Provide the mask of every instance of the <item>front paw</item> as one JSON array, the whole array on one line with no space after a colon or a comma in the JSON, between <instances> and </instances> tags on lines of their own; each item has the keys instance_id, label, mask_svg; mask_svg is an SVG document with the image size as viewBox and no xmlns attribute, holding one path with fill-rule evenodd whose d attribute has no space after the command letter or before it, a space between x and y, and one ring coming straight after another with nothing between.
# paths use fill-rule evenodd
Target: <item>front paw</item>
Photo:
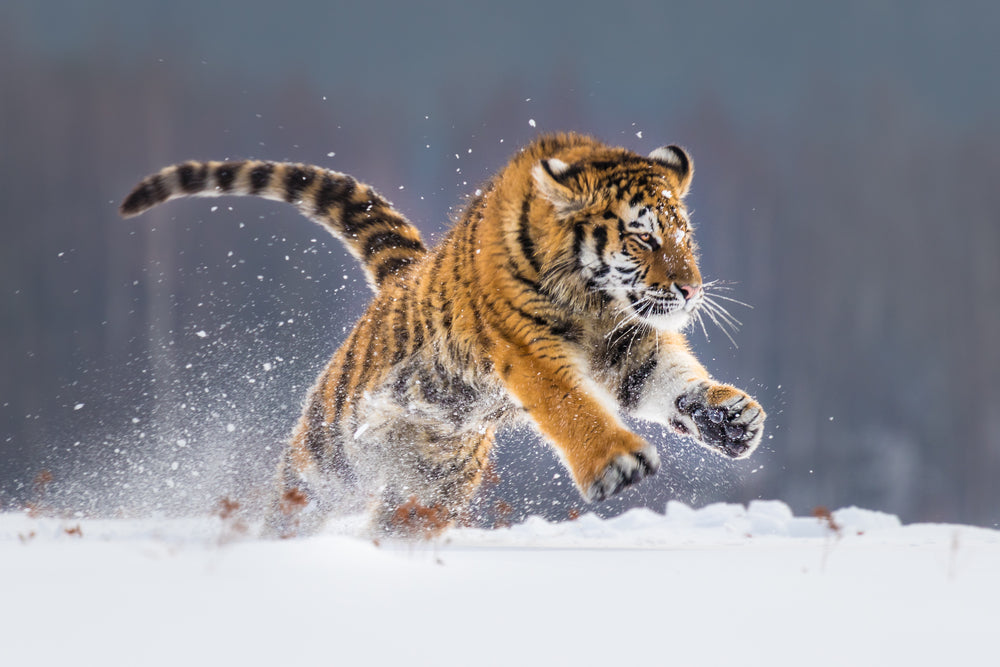
<instances>
[{"instance_id":1,"label":"front paw","mask_svg":"<svg viewBox=\"0 0 1000 667\"><path fill-rule=\"evenodd\" d=\"M738 459L748 457L760 442L766 415L760 404L744 392L728 385L703 385L677 398L676 407L685 419L677 420L676 427L680 430L688 430L686 422L692 422L697 431L694 435L702 444L731 458Z\"/></svg>"},{"instance_id":2,"label":"front paw","mask_svg":"<svg viewBox=\"0 0 1000 667\"><path fill-rule=\"evenodd\" d=\"M617 455L599 472L594 480L582 490L582 494L587 502L603 501L607 498L636 483L657 471L660 465L659 456L655 448L647 443L640 449L632 452Z\"/></svg>"}]
</instances>

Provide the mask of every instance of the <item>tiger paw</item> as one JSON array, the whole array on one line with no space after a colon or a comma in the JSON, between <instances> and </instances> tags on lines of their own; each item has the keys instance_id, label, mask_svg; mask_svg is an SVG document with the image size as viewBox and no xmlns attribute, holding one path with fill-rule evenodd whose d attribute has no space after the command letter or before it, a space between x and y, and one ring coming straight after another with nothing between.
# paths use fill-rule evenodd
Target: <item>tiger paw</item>
<instances>
[{"instance_id":1,"label":"tiger paw","mask_svg":"<svg viewBox=\"0 0 1000 667\"><path fill-rule=\"evenodd\" d=\"M726 456L736 459L745 458L753 452L761 440L766 414L758 402L744 392L728 385L711 385L703 384L693 391L680 396L675 403L681 417L672 424L678 432L689 434L706 446Z\"/></svg>"},{"instance_id":2,"label":"tiger paw","mask_svg":"<svg viewBox=\"0 0 1000 667\"><path fill-rule=\"evenodd\" d=\"M656 472L660 465L660 459L655 447L645 443L642 448L632 452L616 455L603 470L599 471L594 480L582 490L582 494L587 502L593 502L602 501Z\"/></svg>"}]
</instances>

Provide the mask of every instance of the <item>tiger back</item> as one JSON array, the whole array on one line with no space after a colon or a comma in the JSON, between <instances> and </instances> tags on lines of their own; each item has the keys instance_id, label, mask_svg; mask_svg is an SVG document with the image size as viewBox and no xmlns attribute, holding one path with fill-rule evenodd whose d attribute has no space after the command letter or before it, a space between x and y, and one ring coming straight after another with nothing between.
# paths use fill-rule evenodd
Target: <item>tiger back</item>
<instances>
[{"instance_id":1,"label":"tiger back","mask_svg":"<svg viewBox=\"0 0 1000 667\"><path fill-rule=\"evenodd\" d=\"M765 413L759 404L742 390L715 381L690 352L682 331L703 317L726 319L726 312L708 292L697 265L697 249L684 201L694 170L686 151L671 145L642 156L578 134L545 135L525 148L471 200L461 218L439 244L427 251L416 229L370 188L350 177L311 166L265 163L187 163L166 169L142 182L124 202L121 211L129 216L175 196L237 194L262 196L289 202L337 236L362 263L376 296L310 390L299 422L282 456L267 527L274 536L315 532L330 513L367 509L377 532L398 535L432 535L461 518L482 480L498 430L517 421L530 422L559 453L585 501L601 501L657 471L660 459L656 449L628 429L620 417L628 415L663 424L728 458L747 457L761 440Z\"/></svg>"}]
</instances>

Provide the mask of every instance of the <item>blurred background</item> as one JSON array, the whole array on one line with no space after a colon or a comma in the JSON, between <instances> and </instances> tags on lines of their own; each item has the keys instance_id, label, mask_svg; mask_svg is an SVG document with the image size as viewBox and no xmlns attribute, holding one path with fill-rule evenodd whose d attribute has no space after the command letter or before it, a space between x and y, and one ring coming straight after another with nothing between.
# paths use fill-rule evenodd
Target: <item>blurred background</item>
<instances>
[{"instance_id":1,"label":"blurred background","mask_svg":"<svg viewBox=\"0 0 1000 667\"><path fill-rule=\"evenodd\" d=\"M687 146L698 167L689 201L702 250L702 273L728 282L741 326L734 347L719 330L690 332L696 350L715 375L755 393L771 415L763 448L746 462L730 463L655 429L638 426L665 454L660 474L599 509L609 515L637 505L661 511L671 497L694 505L777 497L802 514L817 506L857 505L896 513L907 521L1000 522L1000 137L1000 5L989 2L737 2L593 1L265 2L5 0L0 18L0 507L30 504L80 514L204 511L225 495L252 504L268 480L307 389L370 298L359 269L337 242L281 204L239 198L174 202L135 220L120 220L116 205L138 178L184 159L260 158L308 162L351 173L374 185L434 241L476 187L540 131L578 130L643 153L670 142ZM585 510L552 453L527 429L506 432L495 454L497 474L476 502L481 523L516 520L531 512L559 520Z\"/></svg>"}]
</instances>

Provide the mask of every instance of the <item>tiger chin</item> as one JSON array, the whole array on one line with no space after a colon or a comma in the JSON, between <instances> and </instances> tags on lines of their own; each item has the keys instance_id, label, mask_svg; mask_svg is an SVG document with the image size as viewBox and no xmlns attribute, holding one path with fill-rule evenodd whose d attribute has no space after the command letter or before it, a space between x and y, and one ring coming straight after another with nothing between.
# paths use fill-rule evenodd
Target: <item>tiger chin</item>
<instances>
[{"instance_id":1,"label":"tiger chin","mask_svg":"<svg viewBox=\"0 0 1000 667\"><path fill-rule=\"evenodd\" d=\"M724 316L700 276L693 230L683 201L693 177L693 161L683 149L669 145L644 156L576 134L543 135L521 151L470 200L463 215L437 247L426 248L418 230L373 189L348 175L309 165L258 161L188 162L166 168L139 183L120 206L127 218L177 196L251 195L287 202L338 238L360 262L375 297L308 393L299 423L281 457L265 531L272 536L292 536L317 531L331 513L367 509L376 533L397 536L433 536L462 518L485 473L498 430L518 422L530 422L560 456L586 502L602 501L656 472L661 462L657 450L622 424L624 414L664 425L731 459L749 457L761 440L766 414L757 401L740 389L716 381L692 354L682 332L704 314Z\"/></svg>"}]
</instances>

